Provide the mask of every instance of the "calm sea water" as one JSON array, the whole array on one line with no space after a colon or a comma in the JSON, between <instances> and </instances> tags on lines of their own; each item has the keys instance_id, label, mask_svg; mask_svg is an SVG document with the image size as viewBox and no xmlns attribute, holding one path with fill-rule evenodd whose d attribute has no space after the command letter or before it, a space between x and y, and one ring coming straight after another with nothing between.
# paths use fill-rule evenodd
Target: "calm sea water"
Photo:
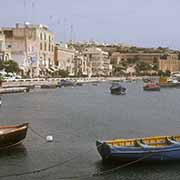
<instances>
[{"instance_id":1,"label":"calm sea water","mask_svg":"<svg viewBox=\"0 0 180 180\"><path fill-rule=\"evenodd\" d=\"M22 146L19 146L12 150L4 151L0 153L0 176L31 171L53 166L59 162L59 166L53 168L43 172L28 175L4 178L4 179L27 180L58 180L67 177L66 179L71 179L70 177L77 176L90 175L94 173L110 169L117 166L113 164L108 165L102 163L101 158L96 150L95 143L96 139L108 139L124 137L135 137L155 135L167 135L180 134L180 89L163 89L159 92L144 92L142 88L143 84L142 82L125 83L124 86L128 88L128 94L125 96L114 96L109 93L110 83L100 83L97 87L90 84L74 88L65 88L48 90L36 89L26 94L15 94L3 95L3 105L0 109L0 124L4 125L19 124L25 122L29 122L34 130L43 136L52 135L55 141L52 143L47 143L41 138L29 130L26 138ZM168 164L145 164L133 165L119 170L103 177L89 177L89 179L106 180L131 179L129 180L140 179L161 179L165 180L172 179L179 179L180 175L180 162ZM88 179L86 176L81 179Z\"/></svg>"}]
</instances>

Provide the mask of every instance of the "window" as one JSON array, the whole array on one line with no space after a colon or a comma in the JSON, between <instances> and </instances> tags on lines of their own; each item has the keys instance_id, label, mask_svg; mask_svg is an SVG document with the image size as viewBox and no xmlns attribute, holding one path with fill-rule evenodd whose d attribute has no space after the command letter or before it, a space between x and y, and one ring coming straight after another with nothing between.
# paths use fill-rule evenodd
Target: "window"
<instances>
[{"instance_id":1,"label":"window","mask_svg":"<svg viewBox=\"0 0 180 180\"><path fill-rule=\"evenodd\" d=\"M43 39L42 34L41 32L40 34L40 40L42 40Z\"/></svg>"},{"instance_id":2,"label":"window","mask_svg":"<svg viewBox=\"0 0 180 180\"><path fill-rule=\"evenodd\" d=\"M45 52L47 49L47 45L45 41L44 48Z\"/></svg>"},{"instance_id":3,"label":"window","mask_svg":"<svg viewBox=\"0 0 180 180\"><path fill-rule=\"evenodd\" d=\"M42 50L42 43L40 43L40 50Z\"/></svg>"}]
</instances>

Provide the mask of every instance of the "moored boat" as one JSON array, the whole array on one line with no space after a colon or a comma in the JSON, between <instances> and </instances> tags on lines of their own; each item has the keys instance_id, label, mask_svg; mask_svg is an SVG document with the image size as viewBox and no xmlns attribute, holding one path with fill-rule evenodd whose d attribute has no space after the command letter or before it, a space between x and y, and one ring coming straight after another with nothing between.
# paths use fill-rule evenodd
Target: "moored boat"
<instances>
[{"instance_id":1,"label":"moored boat","mask_svg":"<svg viewBox=\"0 0 180 180\"><path fill-rule=\"evenodd\" d=\"M24 87L16 87L12 88L0 88L0 94L16 93L29 92L30 90L30 88Z\"/></svg>"},{"instance_id":2,"label":"moored boat","mask_svg":"<svg viewBox=\"0 0 180 180\"><path fill-rule=\"evenodd\" d=\"M112 84L112 86L110 88L111 94L120 95L125 95L126 93L126 88L121 86L121 84L117 83L116 83Z\"/></svg>"},{"instance_id":3,"label":"moored boat","mask_svg":"<svg viewBox=\"0 0 180 180\"><path fill-rule=\"evenodd\" d=\"M179 88L180 86L180 82L178 80L165 77L160 77L159 81L160 87L165 88Z\"/></svg>"},{"instance_id":4,"label":"moored boat","mask_svg":"<svg viewBox=\"0 0 180 180\"><path fill-rule=\"evenodd\" d=\"M28 123L25 123L20 125L14 126L0 126L0 149L9 148L14 146L22 142L25 138L27 133L28 127Z\"/></svg>"},{"instance_id":5,"label":"moored boat","mask_svg":"<svg viewBox=\"0 0 180 180\"><path fill-rule=\"evenodd\" d=\"M180 136L156 136L152 137L149 137L133 139L119 139L104 141L97 141L96 143L97 149L103 160L128 161L134 161L138 160L145 161L167 161L180 160Z\"/></svg>"},{"instance_id":6,"label":"moored boat","mask_svg":"<svg viewBox=\"0 0 180 180\"><path fill-rule=\"evenodd\" d=\"M53 84L48 84L50 85L46 84L43 84L45 85L41 85L40 88L43 89L53 89L57 88L57 85Z\"/></svg>"},{"instance_id":7,"label":"moored boat","mask_svg":"<svg viewBox=\"0 0 180 180\"><path fill-rule=\"evenodd\" d=\"M75 86L75 83L73 81L67 80L62 79L58 84L59 87L66 87L71 86Z\"/></svg>"},{"instance_id":8,"label":"moored boat","mask_svg":"<svg viewBox=\"0 0 180 180\"><path fill-rule=\"evenodd\" d=\"M151 83L149 83L147 84L142 88L146 91L160 91L160 86L157 84Z\"/></svg>"}]
</instances>

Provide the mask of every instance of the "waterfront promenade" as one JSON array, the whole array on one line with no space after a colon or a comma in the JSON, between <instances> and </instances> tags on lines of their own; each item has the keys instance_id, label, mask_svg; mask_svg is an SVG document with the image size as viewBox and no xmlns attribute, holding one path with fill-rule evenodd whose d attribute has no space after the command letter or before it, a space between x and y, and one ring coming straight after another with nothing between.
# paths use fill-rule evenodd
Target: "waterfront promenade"
<instances>
[{"instance_id":1,"label":"waterfront promenade","mask_svg":"<svg viewBox=\"0 0 180 180\"><path fill-rule=\"evenodd\" d=\"M113 80L125 81L126 79L135 80L142 80L142 77L133 77L129 78L123 77L105 77L107 78L102 77L84 78L72 78L68 77L70 78L49 78L47 79L43 78L25 79L19 79L6 81L2 83L2 87L4 88L8 87L29 86L33 86L38 87L42 85L56 85L59 81L63 79L68 80L79 82L86 83L100 82L105 81L115 81Z\"/></svg>"}]
</instances>

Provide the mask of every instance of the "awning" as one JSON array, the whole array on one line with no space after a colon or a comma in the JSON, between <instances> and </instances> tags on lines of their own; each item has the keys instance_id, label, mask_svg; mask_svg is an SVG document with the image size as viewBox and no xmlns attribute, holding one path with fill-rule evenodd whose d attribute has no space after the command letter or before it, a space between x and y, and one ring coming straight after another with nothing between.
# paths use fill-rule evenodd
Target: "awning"
<instances>
[{"instance_id":1,"label":"awning","mask_svg":"<svg viewBox=\"0 0 180 180\"><path fill-rule=\"evenodd\" d=\"M50 72L55 72L49 68L46 69Z\"/></svg>"},{"instance_id":2,"label":"awning","mask_svg":"<svg viewBox=\"0 0 180 180\"><path fill-rule=\"evenodd\" d=\"M54 70L52 71L57 71L58 69L54 67L50 67L50 69Z\"/></svg>"}]
</instances>

